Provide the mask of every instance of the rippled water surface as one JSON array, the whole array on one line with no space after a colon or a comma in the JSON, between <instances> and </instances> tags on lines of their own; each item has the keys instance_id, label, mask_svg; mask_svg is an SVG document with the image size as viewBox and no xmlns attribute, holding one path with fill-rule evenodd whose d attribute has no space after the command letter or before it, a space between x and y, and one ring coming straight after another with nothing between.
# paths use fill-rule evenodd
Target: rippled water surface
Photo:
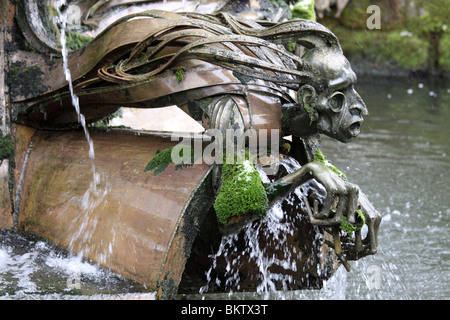
<instances>
[{"instance_id":1,"label":"rippled water surface","mask_svg":"<svg viewBox=\"0 0 450 320\"><path fill-rule=\"evenodd\" d=\"M333 164L346 173L350 181L359 185L383 216L379 237L379 252L374 256L351 262L352 271L348 274L343 267L328 281L322 290L274 292L269 298L284 299L450 299L450 289L448 277L450 269L450 243L448 234L450 215L450 142L450 83L430 83L418 80L402 81L373 81L359 81L357 89L367 104L370 114L364 122L360 136L348 144L339 143L324 137L322 141L322 151ZM126 294L146 291L146 289L98 267L54 248L43 239L0 232L0 298L28 298L39 297L62 298L103 294ZM253 299L262 297L255 294L233 293L233 299ZM207 296L219 299L230 299L228 294ZM207 297L199 294L189 297L199 299Z\"/></svg>"}]
</instances>

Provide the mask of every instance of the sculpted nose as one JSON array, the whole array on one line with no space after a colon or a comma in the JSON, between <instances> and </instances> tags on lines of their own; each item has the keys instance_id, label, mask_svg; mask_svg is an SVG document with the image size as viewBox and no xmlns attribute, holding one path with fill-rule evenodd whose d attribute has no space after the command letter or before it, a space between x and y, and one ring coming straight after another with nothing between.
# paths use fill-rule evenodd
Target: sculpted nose
<instances>
[{"instance_id":1,"label":"sculpted nose","mask_svg":"<svg viewBox=\"0 0 450 320\"><path fill-rule=\"evenodd\" d=\"M361 116L367 116L369 113L367 108L364 102L357 92L355 91L354 90L355 98L350 108L351 108L351 113L354 114L358 114Z\"/></svg>"},{"instance_id":2,"label":"sculpted nose","mask_svg":"<svg viewBox=\"0 0 450 320\"><path fill-rule=\"evenodd\" d=\"M358 114L361 116L366 116L369 114L368 111L367 107L365 106L364 102L360 101L362 102L355 102L352 106L352 114Z\"/></svg>"}]
</instances>

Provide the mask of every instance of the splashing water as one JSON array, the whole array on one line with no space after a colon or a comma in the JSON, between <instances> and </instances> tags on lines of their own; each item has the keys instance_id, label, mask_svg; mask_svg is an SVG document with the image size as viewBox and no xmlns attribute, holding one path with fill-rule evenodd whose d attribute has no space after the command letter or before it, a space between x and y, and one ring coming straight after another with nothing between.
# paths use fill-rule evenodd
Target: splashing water
<instances>
[{"instance_id":1,"label":"splashing water","mask_svg":"<svg viewBox=\"0 0 450 320\"><path fill-rule=\"evenodd\" d=\"M200 288L200 294L206 293L213 286L224 288L229 291L229 295L233 294L233 290L245 291L247 280L256 283L256 293L268 298L277 292L281 292L294 288L302 287L303 282L314 281L310 279L299 279L296 274L303 270L318 277L322 276L326 277L317 266L321 252L307 253L305 249L299 246L299 225L308 224L310 228L307 233L316 241L320 240L316 227L309 224L306 217L297 213L300 199L302 194L306 194L312 190L319 190L319 198L325 192L323 187L314 180L310 180L297 188L295 192L285 199L277 201L271 206L262 222L258 222L245 226L239 234L223 236L217 252L210 256L212 263L210 268L206 273L207 284ZM293 172L301 167L297 161L290 157L284 157L280 163L288 173ZM258 168L263 184L271 181L262 169ZM222 277L218 269L225 264L225 273ZM294 208L295 214L286 209L286 204Z\"/></svg>"},{"instance_id":2,"label":"splashing water","mask_svg":"<svg viewBox=\"0 0 450 320\"><path fill-rule=\"evenodd\" d=\"M0 300L7 299L74 299L76 294L79 299L102 298L115 298L111 295L123 296L123 292L136 294L148 291L144 287L132 281L126 279L108 270L79 259L61 250L45 239L29 234L4 231L0 231Z\"/></svg>"},{"instance_id":3,"label":"splashing water","mask_svg":"<svg viewBox=\"0 0 450 320\"><path fill-rule=\"evenodd\" d=\"M259 236L262 225L255 229L250 226L245 227L244 235L246 247L242 254L248 256L257 265L259 274L258 277L259 282L257 289L257 293L275 291L277 286L274 280L283 282L283 288L292 281L292 276L275 273L270 271L271 266L281 266L285 269L296 271L296 264L291 260L295 259L295 255L292 255L286 247L284 248L280 245L278 249L283 252L284 259L282 260L275 256L267 256L265 247L261 245ZM239 272L240 264L240 254L236 258L234 255L237 251L237 245L239 235L236 234L223 237L218 251L213 257L213 264L207 275L208 281L212 281L211 272L216 266L218 257L224 257L226 261L226 268L228 276L225 281L225 287L234 287L240 290L240 276ZM278 241L280 244L285 243L285 234L294 234L289 223L282 223L283 213L279 201L269 211L266 218L267 224L271 226L268 231L269 231L274 241ZM203 287L200 291L201 294L206 291L208 287ZM221 285L220 280L216 279L216 284Z\"/></svg>"}]
</instances>

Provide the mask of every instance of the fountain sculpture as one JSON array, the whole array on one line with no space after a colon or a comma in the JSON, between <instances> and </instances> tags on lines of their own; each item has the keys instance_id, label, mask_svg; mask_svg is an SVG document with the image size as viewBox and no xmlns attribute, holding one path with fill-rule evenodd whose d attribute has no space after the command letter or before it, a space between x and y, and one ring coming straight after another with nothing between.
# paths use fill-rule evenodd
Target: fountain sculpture
<instances>
[{"instance_id":1,"label":"fountain sculpture","mask_svg":"<svg viewBox=\"0 0 450 320\"><path fill-rule=\"evenodd\" d=\"M356 78L333 33L319 23L306 20L290 20L278 23L243 19L224 12L215 14L175 13L157 10L143 11L122 17L106 27L89 42L72 51L67 59L74 93L69 91L57 36L61 30L51 21L53 2L19 2L4 0L2 4L2 30L0 46L7 72L0 87L8 98L2 101L3 137L13 137L16 152L2 160L1 201L5 204L0 212L0 227L24 230L39 234L123 275L157 290L160 298L172 297L176 293L192 250L197 235L210 227L216 237L221 229L236 233L254 220L237 217L217 223L214 214L214 201L222 183L222 164L200 162L175 172L172 165L157 175L143 170L149 159L161 151L176 146L167 133L136 132L125 128L90 134L95 145L96 171L92 180L86 140L78 130L81 120L71 102L74 94L78 97L80 112L87 124L109 117L121 107L152 108L176 105L209 130L216 129L225 134L227 129L268 133L265 137L276 137L280 145L290 145L281 152L295 159L302 165L291 172L276 172L264 187L268 194L268 207L296 191L299 196L291 214L305 217L302 226L288 240L306 253L317 256L314 265L307 266L304 260L293 277L299 287L320 286L320 276L329 277L324 261L332 255L334 263L349 268L348 261L376 253L378 228L381 217L357 186L348 181L325 160L319 149L319 135L324 134L342 142L348 142L357 136L367 108L354 88ZM324 187L324 195L319 198L315 192L298 193L298 186L313 179ZM84 18L91 7L83 7L87 2L79 2ZM318 281L304 281L305 274L314 275ZM365 224L368 230L364 240L360 230ZM294 45L295 53L286 49Z\"/></svg>"}]
</instances>

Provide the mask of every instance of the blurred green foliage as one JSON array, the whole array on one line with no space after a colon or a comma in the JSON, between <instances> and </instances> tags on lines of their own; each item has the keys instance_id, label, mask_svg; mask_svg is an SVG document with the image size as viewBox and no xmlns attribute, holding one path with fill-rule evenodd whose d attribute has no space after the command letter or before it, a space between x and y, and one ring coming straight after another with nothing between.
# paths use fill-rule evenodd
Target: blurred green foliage
<instances>
[{"instance_id":1,"label":"blurred green foliage","mask_svg":"<svg viewBox=\"0 0 450 320\"><path fill-rule=\"evenodd\" d=\"M351 59L363 59L377 65L390 64L407 71L428 71L440 73L450 71L450 6L448 0L410 0L405 3L410 7L399 6L396 12L392 12L392 1L384 0L363 0L359 1L350 1L340 18L334 18L332 12L319 22L331 29L339 39L345 55ZM366 22L370 14L366 13L367 7L372 4L380 6L381 12L381 29L367 30Z\"/></svg>"}]
</instances>

